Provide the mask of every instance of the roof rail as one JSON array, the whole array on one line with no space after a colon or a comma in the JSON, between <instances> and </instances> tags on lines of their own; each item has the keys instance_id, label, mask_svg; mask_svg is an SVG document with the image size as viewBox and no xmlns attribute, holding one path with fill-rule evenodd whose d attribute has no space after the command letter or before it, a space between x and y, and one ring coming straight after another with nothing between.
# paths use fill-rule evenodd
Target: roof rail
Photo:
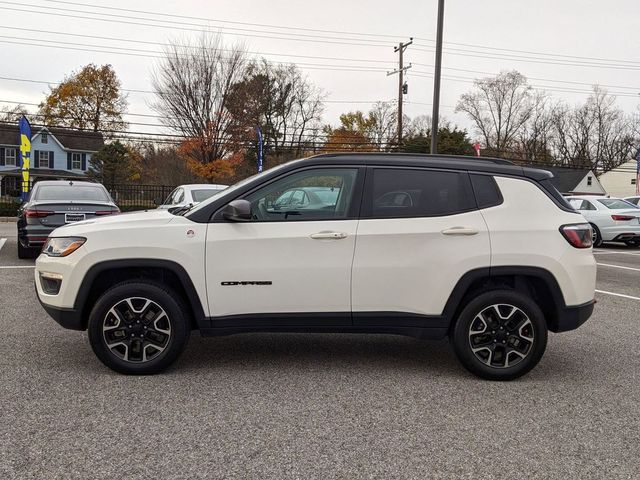
<instances>
[{"instance_id":1,"label":"roof rail","mask_svg":"<svg viewBox=\"0 0 640 480\"><path fill-rule=\"evenodd\" d=\"M336 152L334 153L326 153L314 155L308 158L323 158L340 157L369 156L373 157L380 156L387 156L430 158L434 158L455 159L469 161L479 161L492 163L502 165L516 165L513 161L492 157L472 156L440 154L406 153L408 152Z\"/></svg>"}]
</instances>

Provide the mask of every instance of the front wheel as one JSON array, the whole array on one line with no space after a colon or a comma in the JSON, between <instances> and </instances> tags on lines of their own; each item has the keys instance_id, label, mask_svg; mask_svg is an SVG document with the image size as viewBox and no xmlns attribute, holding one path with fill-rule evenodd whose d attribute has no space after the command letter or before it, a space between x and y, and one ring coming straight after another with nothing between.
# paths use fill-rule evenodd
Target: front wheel
<instances>
[{"instance_id":1,"label":"front wheel","mask_svg":"<svg viewBox=\"0 0 640 480\"><path fill-rule=\"evenodd\" d=\"M640 248L640 240L634 239L635 240L631 240L625 241L625 243L628 247L635 248Z\"/></svg>"},{"instance_id":2,"label":"front wheel","mask_svg":"<svg viewBox=\"0 0 640 480\"><path fill-rule=\"evenodd\" d=\"M188 311L178 295L169 289L154 283L142 280L133 282L124 282L109 289L98 299L89 316L88 333L91 346L94 352L105 365L118 372L128 374L153 374L162 371L175 361L186 345L190 334L190 323L184 312Z\"/></svg>"},{"instance_id":3,"label":"front wheel","mask_svg":"<svg viewBox=\"0 0 640 480\"><path fill-rule=\"evenodd\" d=\"M542 357L546 348L547 338L547 326L540 308L528 297L518 292L507 290L497 290L481 294L469 302L462 311L451 333L451 339L456 355L465 368L472 373L483 378L493 380L512 380L525 374L535 367Z\"/></svg>"}]
</instances>

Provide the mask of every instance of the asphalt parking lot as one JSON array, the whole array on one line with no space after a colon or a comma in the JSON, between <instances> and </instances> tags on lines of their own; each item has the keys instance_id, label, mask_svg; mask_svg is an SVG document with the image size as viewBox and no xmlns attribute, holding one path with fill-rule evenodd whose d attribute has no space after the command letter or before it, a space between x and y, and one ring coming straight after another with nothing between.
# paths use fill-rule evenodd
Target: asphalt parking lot
<instances>
[{"instance_id":1,"label":"asphalt parking lot","mask_svg":"<svg viewBox=\"0 0 640 480\"><path fill-rule=\"evenodd\" d=\"M640 251L618 246L599 248L595 253L599 265L595 315L579 330L550 336L546 354L537 368L523 379L505 384L479 380L460 368L446 343L427 343L408 338L382 335L255 334L203 339L195 332L184 355L170 371L154 377L121 376L108 370L93 355L84 332L66 331L48 318L36 299L32 283L33 261L17 260L15 223L0 223L0 478L347 478L639 478L640 466Z\"/></svg>"}]
</instances>

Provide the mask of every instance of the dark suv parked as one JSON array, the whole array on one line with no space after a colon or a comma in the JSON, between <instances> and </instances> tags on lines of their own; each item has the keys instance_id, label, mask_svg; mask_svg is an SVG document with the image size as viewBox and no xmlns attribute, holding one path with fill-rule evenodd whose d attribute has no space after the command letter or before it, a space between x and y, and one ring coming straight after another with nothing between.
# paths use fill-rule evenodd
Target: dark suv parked
<instances>
[{"instance_id":1,"label":"dark suv parked","mask_svg":"<svg viewBox=\"0 0 640 480\"><path fill-rule=\"evenodd\" d=\"M18 258L29 258L37 256L48 236L55 228L67 224L99 216L110 215L120 212L103 185L91 182L61 181L41 181L35 184L27 202L22 205L18 213L17 227L18 231Z\"/></svg>"}]
</instances>

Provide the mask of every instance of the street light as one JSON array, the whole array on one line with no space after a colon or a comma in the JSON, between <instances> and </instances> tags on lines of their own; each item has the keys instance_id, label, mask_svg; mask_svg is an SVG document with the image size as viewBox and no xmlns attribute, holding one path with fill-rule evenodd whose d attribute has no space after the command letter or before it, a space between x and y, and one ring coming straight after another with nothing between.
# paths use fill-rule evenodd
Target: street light
<instances>
[{"instance_id":1,"label":"street light","mask_svg":"<svg viewBox=\"0 0 640 480\"><path fill-rule=\"evenodd\" d=\"M438 119L439 115L440 87L442 49L443 31L444 9L444 0L438 0L438 11L437 26L436 49L435 68L434 79L433 105L432 118L431 141L430 154L437 154Z\"/></svg>"}]
</instances>

